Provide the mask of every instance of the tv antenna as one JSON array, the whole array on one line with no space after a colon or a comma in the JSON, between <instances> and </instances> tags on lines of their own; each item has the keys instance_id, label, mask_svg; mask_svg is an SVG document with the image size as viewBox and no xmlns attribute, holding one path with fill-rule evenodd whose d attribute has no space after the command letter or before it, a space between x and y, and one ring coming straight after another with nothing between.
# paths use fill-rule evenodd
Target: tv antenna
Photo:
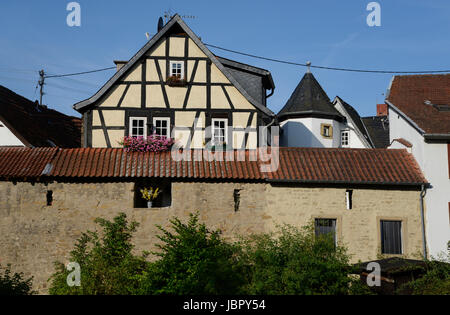
<instances>
[{"instance_id":1,"label":"tv antenna","mask_svg":"<svg viewBox=\"0 0 450 315\"><path fill-rule=\"evenodd\" d=\"M165 24L175 15L170 8L168 11L165 11L163 16L164 18L164 24ZM197 16L191 15L180 15L181 18L186 19L193 19L197 18Z\"/></svg>"}]
</instances>

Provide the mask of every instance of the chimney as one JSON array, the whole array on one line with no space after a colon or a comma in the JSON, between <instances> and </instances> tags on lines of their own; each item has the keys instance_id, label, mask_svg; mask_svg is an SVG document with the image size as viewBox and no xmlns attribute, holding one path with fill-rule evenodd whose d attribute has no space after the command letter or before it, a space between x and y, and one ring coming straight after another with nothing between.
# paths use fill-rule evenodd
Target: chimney
<instances>
[{"instance_id":1,"label":"chimney","mask_svg":"<svg viewBox=\"0 0 450 315\"><path fill-rule=\"evenodd\" d=\"M387 116L388 114L388 108L387 104L377 104L377 116Z\"/></svg>"},{"instance_id":2,"label":"chimney","mask_svg":"<svg viewBox=\"0 0 450 315\"><path fill-rule=\"evenodd\" d=\"M124 61L114 60L114 64L115 63L117 67L117 71L119 71L127 62L128 61Z\"/></svg>"}]
</instances>

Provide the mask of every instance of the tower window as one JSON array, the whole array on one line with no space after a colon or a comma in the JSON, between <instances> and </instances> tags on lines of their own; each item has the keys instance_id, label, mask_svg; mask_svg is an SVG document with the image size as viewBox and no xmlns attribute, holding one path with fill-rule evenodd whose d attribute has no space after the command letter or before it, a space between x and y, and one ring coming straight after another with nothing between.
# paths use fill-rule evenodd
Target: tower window
<instances>
[{"instance_id":1,"label":"tower window","mask_svg":"<svg viewBox=\"0 0 450 315\"><path fill-rule=\"evenodd\" d=\"M332 138L332 126L329 124L321 124L321 135L325 138Z\"/></svg>"}]
</instances>

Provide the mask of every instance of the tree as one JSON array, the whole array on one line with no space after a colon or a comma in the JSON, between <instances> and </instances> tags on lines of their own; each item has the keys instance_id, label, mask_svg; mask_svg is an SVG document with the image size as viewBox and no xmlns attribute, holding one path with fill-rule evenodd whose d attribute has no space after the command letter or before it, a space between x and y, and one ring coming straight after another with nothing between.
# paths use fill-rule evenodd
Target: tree
<instances>
[{"instance_id":1,"label":"tree","mask_svg":"<svg viewBox=\"0 0 450 315\"><path fill-rule=\"evenodd\" d=\"M347 294L351 293L350 289L353 283L355 288L360 288L356 280L352 280L348 275L351 271L348 262L349 258L344 247L335 244L331 236L327 235L315 236L313 227L309 226L299 229L288 225L281 227L277 233L262 234L249 237L242 241L242 262L246 267L248 280L245 290L247 294L279 295L320 294Z\"/></svg>"},{"instance_id":2,"label":"tree","mask_svg":"<svg viewBox=\"0 0 450 315\"><path fill-rule=\"evenodd\" d=\"M133 246L131 242L132 236L138 225L136 222L128 223L125 213L120 213L112 222L98 217L95 221L104 230L101 236L96 232L89 231L85 233L78 239L72 252L70 258L72 262L77 262L81 268L81 285L70 287L67 283L67 278L70 273L61 262L55 262L56 271L50 279L51 285L49 290L50 294L99 294L103 295L122 294L132 294L139 288L139 280L138 276L146 269L147 263L145 260L145 255L135 257L132 253Z\"/></svg>"},{"instance_id":3,"label":"tree","mask_svg":"<svg viewBox=\"0 0 450 315\"><path fill-rule=\"evenodd\" d=\"M151 264L142 281L141 294L165 294L188 295L231 294L239 294L244 281L236 255L238 248L233 244L228 243L221 239L221 231L209 231L204 224L199 224L198 214L190 214L189 222L185 223L176 218L170 220L173 232L158 226L162 234L158 236L161 243L157 245L160 251L153 253L160 258Z\"/></svg>"},{"instance_id":4,"label":"tree","mask_svg":"<svg viewBox=\"0 0 450 315\"><path fill-rule=\"evenodd\" d=\"M12 274L11 270L11 266L9 263L4 269L0 264L0 272L3 268L3 273L0 273L0 295L31 295L35 293L32 289L32 281L33 277L27 278L29 279L24 279L24 273L16 273Z\"/></svg>"}]
</instances>

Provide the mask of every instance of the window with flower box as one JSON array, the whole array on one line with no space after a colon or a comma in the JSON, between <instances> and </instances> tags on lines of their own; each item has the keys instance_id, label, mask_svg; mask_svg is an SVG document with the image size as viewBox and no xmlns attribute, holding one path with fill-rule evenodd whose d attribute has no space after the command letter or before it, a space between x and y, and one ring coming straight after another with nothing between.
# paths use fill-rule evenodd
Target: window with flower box
<instances>
[{"instance_id":1,"label":"window with flower box","mask_svg":"<svg viewBox=\"0 0 450 315\"><path fill-rule=\"evenodd\" d=\"M170 138L170 118L168 117L154 117L153 120L153 133L154 133L159 136L163 136L169 138Z\"/></svg>"},{"instance_id":2,"label":"window with flower box","mask_svg":"<svg viewBox=\"0 0 450 315\"><path fill-rule=\"evenodd\" d=\"M147 118L145 117L130 117L129 130L129 135L133 137L146 137L147 135Z\"/></svg>"}]
</instances>

